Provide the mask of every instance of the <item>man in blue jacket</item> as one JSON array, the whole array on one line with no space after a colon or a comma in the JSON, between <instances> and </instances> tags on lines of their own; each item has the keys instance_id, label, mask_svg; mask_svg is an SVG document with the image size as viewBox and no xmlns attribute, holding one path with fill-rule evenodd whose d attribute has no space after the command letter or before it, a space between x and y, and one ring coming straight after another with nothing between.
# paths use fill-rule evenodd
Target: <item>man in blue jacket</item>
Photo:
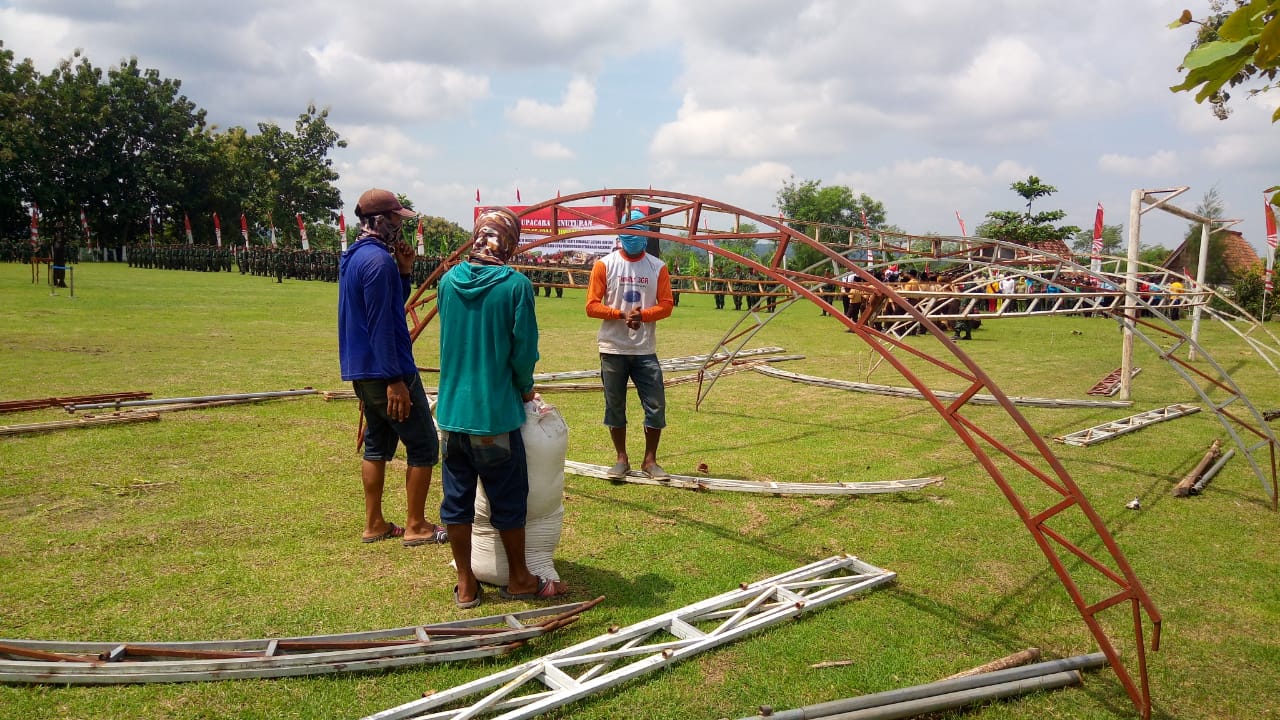
<instances>
[{"instance_id":1,"label":"man in blue jacket","mask_svg":"<svg viewBox=\"0 0 1280 720\"><path fill-rule=\"evenodd\" d=\"M349 380L362 403L365 423L364 450L361 473L366 513L362 542L401 538L405 547L447 542L446 532L425 519L425 505L433 466L438 462L439 444L425 392L414 359L404 309L409 293L415 252L401 237L404 218L417 216L387 190L374 188L363 193L355 209L362 226L359 239L340 257L338 315L339 353L343 380ZM406 482L407 508L406 527L402 528L384 519L382 508L386 463L393 459L399 441L405 445L407 459Z\"/></svg>"},{"instance_id":2,"label":"man in blue jacket","mask_svg":"<svg viewBox=\"0 0 1280 720\"><path fill-rule=\"evenodd\" d=\"M468 258L451 269L439 281L437 301L440 324L440 376L437 419L443 435L441 520L445 523L459 581L453 591L455 605L465 610L481 603L481 590L471 566L471 538L477 482L482 482L489 501L491 525L497 530L509 564L508 585L498 590L505 599L551 598L563 591L561 584L532 575L525 560L525 525L528 495L527 465L520 428L525 419L524 403L534 399L533 371L539 357L534 288L529 279L506 264L520 244L520 222L508 208L490 208L477 216Z\"/></svg>"}]
</instances>

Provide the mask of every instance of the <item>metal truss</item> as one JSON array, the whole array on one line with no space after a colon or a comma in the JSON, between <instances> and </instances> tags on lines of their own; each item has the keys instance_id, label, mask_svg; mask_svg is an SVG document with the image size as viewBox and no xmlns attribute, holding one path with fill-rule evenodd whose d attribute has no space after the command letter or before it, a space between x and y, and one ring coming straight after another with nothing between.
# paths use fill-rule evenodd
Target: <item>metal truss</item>
<instances>
[{"instance_id":1,"label":"metal truss","mask_svg":"<svg viewBox=\"0 0 1280 720\"><path fill-rule=\"evenodd\" d=\"M607 634L497 673L369 716L364 720L395 720L417 716L429 720L463 720L496 713L499 720L514 720L533 717L779 623L894 580L897 574L868 564L853 556L834 556L764 580L742 585L737 589L624 628L611 629ZM462 706L470 698L481 693L487 694Z\"/></svg>"},{"instance_id":2,"label":"metal truss","mask_svg":"<svg viewBox=\"0 0 1280 720\"><path fill-rule=\"evenodd\" d=\"M1194 405L1175 404L1155 409L1054 438L1059 442L1070 445L1082 447L1100 443L1128 433L1134 432L1147 426L1200 412L1201 408Z\"/></svg>"},{"instance_id":3,"label":"metal truss","mask_svg":"<svg viewBox=\"0 0 1280 720\"><path fill-rule=\"evenodd\" d=\"M0 682L98 685L288 677L327 673L363 671L490 657L507 654L532 639L574 623L582 613L604 600L603 596L593 600L520 612L403 628L315 636L221 641L158 642L91 642L0 639Z\"/></svg>"},{"instance_id":4,"label":"metal truss","mask_svg":"<svg viewBox=\"0 0 1280 720\"><path fill-rule=\"evenodd\" d=\"M884 481L808 483L741 480L671 474L667 480L654 480L641 471L631 470L620 482L670 487L702 491L714 490L779 495L852 495L893 493L917 490L944 482L945 478L941 476ZM608 469L604 466L566 460L565 471L580 476L608 479Z\"/></svg>"},{"instance_id":5,"label":"metal truss","mask_svg":"<svg viewBox=\"0 0 1280 720\"><path fill-rule=\"evenodd\" d=\"M818 306L872 352L873 362L891 365L945 421L1001 491L1052 568L1140 715L1149 719L1152 707L1146 668L1145 619L1152 627L1151 648L1159 649L1161 615L1096 510L1050 448L1006 394L938 325L939 320L978 314L977 302L988 300L959 286L935 290L886 284L871 274L876 265L916 261L933 264L964 282L998 270L1050 281L1044 293L1027 293L1022 311L1015 302L982 317L1103 311L1147 344L1194 388L1242 450L1276 509L1276 437L1233 380L1197 343L1150 302L1113 281L1117 274L1095 274L1068 259L982 238L917 237L868 229L834 228L766 216L700 196L652 189L604 189L556 198L526 208L522 213L550 210L553 227L559 228L559 218L589 218L573 205L613 196L618 222L560 233L522 246L522 252L561 240L620 233L624 210L644 207L642 219L628 222L629 232L705 251L716 263L732 263L758 274L778 311L764 314L765 298L745 312L709 353L734 357L761 328L801 300ZM465 246L443 263L405 305L412 337L416 339L437 312L431 282L463 257ZM923 364L950 375L963 387L955 398L943 398L914 373L908 362ZM720 246L721 242L738 240L774 242L776 249L767 266ZM1127 606L1132 640L1124 653L1102 621L1108 610ZM831 304L828 293L857 290L864 296L859 316L847 319ZM783 263L792 244L804 245L824 258L819 266L792 270ZM979 421L968 416L969 401L980 392L992 396L1004 415ZM938 343L934 353L908 343L902 334L910 324L922 329ZM707 361L697 400L701 404L727 362ZM1273 336L1255 322L1243 333L1254 338L1253 347L1280 347ZM1187 284L1183 307L1204 306L1211 290ZM1183 346L1207 359L1212 375L1174 356ZM1164 351L1143 329L1174 338L1174 351ZM1095 554L1092 539L1072 539L1082 526L1099 541ZM1237 427L1258 440L1248 446ZM1209 398L1210 391L1227 397L1220 401ZM1264 453L1270 473L1262 470Z\"/></svg>"}]
</instances>

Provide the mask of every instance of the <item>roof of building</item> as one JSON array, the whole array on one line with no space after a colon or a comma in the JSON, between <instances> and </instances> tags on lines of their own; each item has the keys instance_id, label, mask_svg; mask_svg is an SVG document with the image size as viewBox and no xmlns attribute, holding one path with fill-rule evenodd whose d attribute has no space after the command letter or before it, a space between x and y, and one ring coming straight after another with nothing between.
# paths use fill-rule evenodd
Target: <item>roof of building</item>
<instances>
[{"instance_id":1,"label":"roof of building","mask_svg":"<svg viewBox=\"0 0 1280 720\"><path fill-rule=\"evenodd\" d=\"M1233 273L1240 273L1258 265L1262 262L1254 249L1239 231L1223 230L1214 233L1223 240L1223 256L1228 270ZM1173 251L1162 264L1164 268L1178 272L1194 275L1198 265L1198 255L1194 256L1188 251L1189 240L1184 240L1183 244Z\"/></svg>"}]
</instances>

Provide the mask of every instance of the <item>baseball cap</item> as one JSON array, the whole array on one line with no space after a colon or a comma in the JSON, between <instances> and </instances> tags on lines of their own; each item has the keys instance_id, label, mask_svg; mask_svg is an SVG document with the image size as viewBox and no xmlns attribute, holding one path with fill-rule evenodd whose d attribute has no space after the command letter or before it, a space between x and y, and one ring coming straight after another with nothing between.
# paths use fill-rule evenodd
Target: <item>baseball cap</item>
<instances>
[{"instance_id":1,"label":"baseball cap","mask_svg":"<svg viewBox=\"0 0 1280 720\"><path fill-rule=\"evenodd\" d=\"M393 192L384 189L372 188L362 194L355 208L355 214L359 217L369 217L389 213L394 213L406 218L417 217L417 213L403 206Z\"/></svg>"}]
</instances>

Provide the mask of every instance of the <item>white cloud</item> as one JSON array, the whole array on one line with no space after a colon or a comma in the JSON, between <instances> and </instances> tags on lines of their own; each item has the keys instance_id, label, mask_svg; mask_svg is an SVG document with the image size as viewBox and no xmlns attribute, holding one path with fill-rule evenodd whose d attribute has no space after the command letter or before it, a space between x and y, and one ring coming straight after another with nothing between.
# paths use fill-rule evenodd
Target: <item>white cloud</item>
<instances>
[{"instance_id":1,"label":"white cloud","mask_svg":"<svg viewBox=\"0 0 1280 720\"><path fill-rule=\"evenodd\" d=\"M730 186L742 189L764 189L776 192L788 178L794 174L792 168L786 164L772 161L767 161L754 164L735 174L731 174L725 178L725 182Z\"/></svg>"},{"instance_id":2,"label":"white cloud","mask_svg":"<svg viewBox=\"0 0 1280 720\"><path fill-rule=\"evenodd\" d=\"M484 98L488 92L488 78L451 68L404 61L380 62L362 55L341 41L333 41L319 48L307 49L318 80L329 87L344 88L350 106L366 111L353 113L357 118L365 116L408 119L421 121L444 117L457 112Z\"/></svg>"},{"instance_id":3,"label":"white cloud","mask_svg":"<svg viewBox=\"0 0 1280 720\"><path fill-rule=\"evenodd\" d=\"M576 76L570 80L560 105L551 105L528 98L521 98L511 107L506 110L506 117L516 125L543 130L567 133L576 133L590 128L596 105L596 93L594 85L587 78Z\"/></svg>"},{"instance_id":4,"label":"white cloud","mask_svg":"<svg viewBox=\"0 0 1280 720\"><path fill-rule=\"evenodd\" d=\"M572 150L560 143L556 142L534 142L531 147L531 152L534 157L545 160L565 160L574 158L575 154Z\"/></svg>"},{"instance_id":5,"label":"white cloud","mask_svg":"<svg viewBox=\"0 0 1280 720\"><path fill-rule=\"evenodd\" d=\"M1104 172L1129 177L1137 176L1141 177L1152 176L1166 177L1176 174L1180 167L1177 154L1169 150L1160 150L1147 157L1138 157L1116 154L1105 154L1098 159L1098 168Z\"/></svg>"}]
</instances>

